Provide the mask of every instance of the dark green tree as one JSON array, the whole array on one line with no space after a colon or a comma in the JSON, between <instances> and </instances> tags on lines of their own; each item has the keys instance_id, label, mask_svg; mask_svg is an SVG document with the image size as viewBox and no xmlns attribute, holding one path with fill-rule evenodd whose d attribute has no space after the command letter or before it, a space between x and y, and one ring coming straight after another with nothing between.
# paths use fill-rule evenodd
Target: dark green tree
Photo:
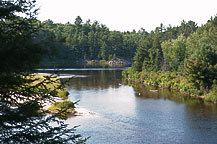
<instances>
[{"instance_id":1,"label":"dark green tree","mask_svg":"<svg viewBox=\"0 0 217 144\"><path fill-rule=\"evenodd\" d=\"M77 16L75 20L75 26L80 29L82 26L82 20L80 16Z\"/></svg>"},{"instance_id":2,"label":"dark green tree","mask_svg":"<svg viewBox=\"0 0 217 144\"><path fill-rule=\"evenodd\" d=\"M217 54L216 50L209 45L205 44L204 44L193 54L192 54L191 58L187 59L186 62L185 69L185 73L188 78L189 82L193 83L196 88L199 89L203 88L206 89L210 89L213 83L213 82L217 80Z\"/></svg>"},{"instance_id":3,"label":"dark green tree","mask_svg":"<svg viewBox=\"0 0 217 144\"><path fill-rule=\"evenodd\" d=\"M149 37L142 37L145 39L141 39L138 46L134 59L133 69L137 71L142 71L143 69L147 70L148 69L149 57L149 52L148 52L149 50L152 46L152 42L153 40L151 35L147 36Z\"/></svg>"},{"instance_id":4,"label":"dark green tree","mask_svg":"<svg viewBox=\"0 0 217 144\"><path fill-rule=\"evenodd\" d=\"M36 19L37 11L34 0L18 0L14 1L0 1L0 130L0 143L14 143L18 144L25 143L37 143L41 144L48 143L84 143L84 141L79 134L75 134L75 128L68 128L64 122L56 117L59 113L54 116L47 115L47 111L43 109L46 102L53 101L53 96L57 96L57 89L61 89L63 86L59 86L52 90L45 85L48 83L56 83L57 81L48 76L41 82L37 83L35 82L39 79L31 75L33 71L40 61L44 50L39 46L36 34L38 30L37 21ZM66 112L63 108L60 112ZM20 17L21 14L24 17Z\"/></svg>"},{"instance_id":5,"label":"dark green tree","mask_svg":"<svg viewBox=\"0 0 217 144\"><path fill-rule=\"evenodd\" d=\"M149 57L148 66L149 71L156 71L160 70L161 66L163 62L163 55L161 47L160 38L160 34L158 33L156 33L153 39L152 49L151 47L148 52L149 53Z\"/></svg>"},{"instance_id":6,"label":"dark green tree","mask_svg":"<svg viewBox=\"0 0 217 144\"><path fill-rule=\"evenodd\" d=\"M171 69L175 71L182 71L183 69L186 52L186 38L182 35L177 38L177 39L172 42L173 41L166 41L161 44L162 46L163 53L164 57L164 59L166 59Z\"/></svg>"},{"instance_id":7,"label":"dark green tree","mask_svg":"<svg viewBox=\"0 0 217 144\"><path fill-rule=\"evenodd\" d=\"M179 34L182 34L186 37L191 36L189 35L196 31L198 27L197 28L197 24L193 21L188 21L187 23L183 20L180 27L179 28Z\"/></svg>"}]
</instances>

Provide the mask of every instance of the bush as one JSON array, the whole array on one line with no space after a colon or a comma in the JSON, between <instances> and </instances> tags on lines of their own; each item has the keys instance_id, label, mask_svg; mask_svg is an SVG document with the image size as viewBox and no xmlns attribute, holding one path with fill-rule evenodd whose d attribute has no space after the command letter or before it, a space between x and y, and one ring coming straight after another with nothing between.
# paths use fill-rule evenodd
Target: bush
<instances>
[{"instance_id":1,"label":"bush","mask_svg":"<svg viewBox=\"0 0 217 144\"><path fill-rule=\"evenodd\" d=\"M217 86L215 83L214 85L213 83L212 88L205 96L205 99L209 101L211 101L215 103L217 103Z\"/></svg>"},{"instance_id":2,"label":"bush","mask_svg":"<svg viewBox=\"0 0 217 144\"><path fill-rule=\"evenodd\" d=\"M44 82L45 86L51 90L52 91L56 90L57 94L55 95L62 99L67 99L68 94L69 94L67 90L62 85L60 79L59 79L54 76L47 75L41 74L33 74L35 75L31 75L28 79L34 80L34 83L33 81L32 86L34 86L42 82ZM47 81L46 78L48 78L49 76L49 80L50 80L52 81Z\"/></svg>"},{"instance_id":3,"label":"bush","mask_svg":"<svg viewBox=\"0 0 217 144\"><path fill-rule=\"evenodd\" d=\"M98 62L102 65L108 64L109 63L105 60L101 60Z\"/></svg>"},{"instance_id":4,"label":"bush","mask_svg":"<svg viewBox=\"0 0 217 144\"><path fill-rule=\"evenodd\" d=\"M55 114L59 112L61 112L61 115L58 117L65 119L69 117L74 115L76 113L75 108L75 103L72 102L67 100L63 100L65 101L58 102L54 102L49 109L48 109L50 113Z\"/></svg>"},{"instance_id":5,"label":"bush","mask_svg":"<svg viewBox=\"0 0 217 144\"><path fill-rule=\"evenodd\" d=\"M135 71L131 68L128 69L123 71L122 74L124 78L128 78L134 80L151 84L158 85L164 87L175 89L189 94L200 95L202 95L206 92L204 91L199 89L199 90L195 87L193 83L189 83L189 82L186 77L182 76L179 72L172 71L174 72L164 71L160 71L156 72L150 71L152 72L144 71L141 72Z\"/></svg>"}]
</instances>

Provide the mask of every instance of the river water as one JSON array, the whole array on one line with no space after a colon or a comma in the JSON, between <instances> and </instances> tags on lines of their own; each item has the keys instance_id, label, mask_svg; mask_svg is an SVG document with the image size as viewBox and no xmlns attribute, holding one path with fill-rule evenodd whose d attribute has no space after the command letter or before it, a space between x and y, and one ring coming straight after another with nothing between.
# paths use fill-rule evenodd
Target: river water
<instances>
[{"instance_id":1,"label":"river water","mask_svg":"<svg viewBox=\"0 0 217 144\"><path fill-rule=\"evenodd\" d=\"M158 89L154 87L145 86L141 84L129 83L125 81L122 81L121 73L121 69L69 69L61 72L62 78L70 76L75 77L70 80L67 89L70 93L69 100L75 101L80 100L77 106L79 111L83 112L83 116L72 117L65 121L71 126L80 125L77 129L77 133L81 133L85 137L92 136L88 139L87 144L158 144L212 144L217 143L217 109L216 105L202 101L201 99L185 96L176 92L165 89Z\"/></svg>"}]
</instances>

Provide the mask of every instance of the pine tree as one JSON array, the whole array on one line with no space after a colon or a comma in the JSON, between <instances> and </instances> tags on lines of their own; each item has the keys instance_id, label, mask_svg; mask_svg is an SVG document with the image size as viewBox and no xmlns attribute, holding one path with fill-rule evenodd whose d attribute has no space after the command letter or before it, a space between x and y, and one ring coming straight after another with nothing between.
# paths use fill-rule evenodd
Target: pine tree
<instances>
[{"instance_id":1,"label":"pine tree","mask_svg":"<svg viewBox=\"0 0 217 144\"><path fill-rule=\"evenodd\" d=\"M43 108L47 101L53 101L53 96L57 96L57 89L63 89L61 85L51 90L47 85L49 83L55 83L59 82L47 75L40 83L38 78L32 75L35 67L40 61L44 50L40 47L36 38L36 33L38 29L36 21L37 10L35 7L35 0L17 0L15 1L0 1L0 143L14 143L18 144L25 143L37 143L41 144L48 143L84 143L84 141L79 134L75 134L75 128L68 128L66 124L61 120L56 117L61 113L58 113L53 116L49 116ZM61 108L60 112L65 112L65 110ZM57 126L53 126L54 122ZM24 17L20 17L21 14Z\"/></svg>"}]
</instances>

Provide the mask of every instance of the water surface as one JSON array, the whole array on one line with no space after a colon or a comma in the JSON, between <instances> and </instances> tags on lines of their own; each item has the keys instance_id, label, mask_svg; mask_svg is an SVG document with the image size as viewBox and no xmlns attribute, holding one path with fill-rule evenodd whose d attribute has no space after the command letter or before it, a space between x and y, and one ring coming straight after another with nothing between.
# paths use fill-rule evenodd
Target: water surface
<instances>
[{"instance_id":1,"label":"water surface","mask_svg":"<svg viewBox=\"0 0 217 144\"><path fill-rule=\"evenodd\" d=\"M141 144L145 143L150 144L205 144L209 143L212 144L217 143L217 106L203 101L201 99L184 96L176 92L172 92L166 89L158 89L154 87L148 87L141 84L137 84L122 82L121 69L112 69L108 70L103 69L97 70L94 69L84 70L73 69L73 71L62 71L61 73L65 75L71 75L75 77L70 82L67 88L70 94L68 99L74 101L80 100L78 107L86 113L84 116L74 117L70 118L66 121L70 126L79 125L81 126L76 131L84 136L92 136L87 142L89 144ZM149 91L151 90L158 90L156 91Z\"/></svg>"}]
</instances>

